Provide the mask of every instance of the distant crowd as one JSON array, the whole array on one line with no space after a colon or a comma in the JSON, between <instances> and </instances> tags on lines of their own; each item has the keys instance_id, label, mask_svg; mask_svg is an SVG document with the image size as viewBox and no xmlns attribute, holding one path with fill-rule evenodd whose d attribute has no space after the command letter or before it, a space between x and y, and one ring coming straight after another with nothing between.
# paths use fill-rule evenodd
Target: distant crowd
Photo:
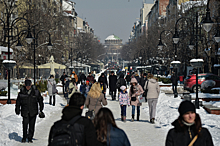
<instances>
[{"instance_id":1,"label":"distant crowd","mask_svg":"<svg viewBox=\"0 0 220 146\"><path fill-rule=\"evenodd\" d=\"M67 100L67 105L63 110L61 120L54 123L50 130L48 142L48 146L67 146L71 145L78 146L130 146L130 142L125 132L117 126L113 114L110 109L103 107L108 104L106 96L107 87L109 89L109 93L111 96L111 100L116 100L117 96L121 110L121 121L126 122L127 113L126 112L127 106L132 106L131 121L133 122L135 118L135 110L136 108L136 120L140 121L140 108L143 102L148 102L149 110L149 119L150 123L154 124L156 115L156 106L160 92L160 88L156 77L149 73L148 74L144 73L139 76L136 72L124 74L123 72L120 72L117 77L112 70L107 81L107 74L102 73L98 79L98 81L95 80L95 76L90 72L87 78L83 72L78 77L74 71L68 77L64 72L60 79L63 85L63 92L64 96ZM207 129L202 127L200 116L196 112L194 104L189 101L182 101L178 109L179 117L171 124L175 127L168 132L165 144L167 146L213 146L212 138L211 135ZM17 115L21 114L23 118L23 135L22 142L26 142L26 138L29 142L33 142L34 130L36 118L38 111L38 104L40 107L40 117L44 118L45 116L43 112L44 107L42 98L39 92L34 85L32 85L30 80L26 80L24 85L18 95L15 110ZM54 106L57 92L56 87L56 83L52 74L48 80L47 88L48 86L49 104ZM82 112L84 108L89 108L85 116L82 116ZM79 90L77 84L81 85Z\"/></svg>"}]
</instances>

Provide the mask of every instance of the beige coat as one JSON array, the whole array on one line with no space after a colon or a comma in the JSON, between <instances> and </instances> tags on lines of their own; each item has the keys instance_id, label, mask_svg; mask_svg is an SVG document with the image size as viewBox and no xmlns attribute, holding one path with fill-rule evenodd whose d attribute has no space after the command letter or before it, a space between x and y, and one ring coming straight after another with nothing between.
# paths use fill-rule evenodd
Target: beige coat
<instances>
[{"instance_id":1,"label":"beige coat","mask_svg":"<svg viewBox=\"0 0 220 146\"><path fill-rule=\"evenodd\" d=\"M72 90L71 94L68 95L68 99L69 98L75 93L77 89L76 85L75 85L71 82L70 81L69 88L69 89L73 89Z\"/></svg>"},{"instance_id":2,"label":"beige coat","mask_svg":"<svg viewBox=\"0 0 220 146\"><path fill-rule=\"evenodd\" d=\"M160 89L158 82L156 81L157 80L152 78L148 80L148 87L147 84L147 80L144 87L144 89L148 89L147 98L147 99L158 98L159 97Z\"/></svg>"},{"instance_id":3,"label":"beige coat","mask_svg":"<svg viewBox=\"0 0 220 146\"><path fill-rule=\"evenodd\" d=\"M136 90L134 87L134 94L131 93L131 90L129 90L129 98L131 102L131 105L137 106L141 106L143 104L139 102L138 97L140 95L144 93L143 89L142 89L141 85L137 85L136 88L137 86ZM136 97L136 101L131 101L131 97Z\"/></svg>"},{"instance_id":4,"label":"beige coat","mask_svg":"<svg viewBox=\"0 0 220 146\"><path fill-rule=\"evenodd\" d=\"M107 101L104 97L104 93L103 95L102 92L99 98L93 98L90 96L88 94L85 102L85 104L89 109L90 110L94 110L95 109L95 114L97 114L99 110L102 106L103 104L103 106L107 105ZM97 102L97 106L96 103L96 101ZM96 110L95 107L95 105L96 106ZM97 101L98 100L98 103Z\"/></svg>"}]
</instances>

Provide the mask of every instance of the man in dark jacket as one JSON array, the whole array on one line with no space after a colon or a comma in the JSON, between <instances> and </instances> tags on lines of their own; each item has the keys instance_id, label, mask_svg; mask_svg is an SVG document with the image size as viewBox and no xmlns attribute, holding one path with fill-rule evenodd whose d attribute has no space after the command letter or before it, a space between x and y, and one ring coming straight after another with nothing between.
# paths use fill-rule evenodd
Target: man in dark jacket
<instances>
[{"instance_id":1,"label":"man in dark jacket","mask_svg":"<svg viewBox=\"0 0 220 146\"><path fill-rule=\"evenodd\" d=\"M108 85L107 78L104 73L102 73L98 80L98 82L103 82L105 86L107 86L108 89Z\"/></svg>"},{"instance_id":2,"label":"man in dark jacket","mask_svg":"<svg viewBox=\"0 0 220 146\"><path fill-rule=\"evenodd\" d=\"M175 93L175 89L177 85L177 80L175 74L176 73L173 73L170 79L172 83L172 87L173 93Z\"/></svg>"},{"instance_id":3,"label":"man in dark jacket","mask_svg":"<svg viewBox=\"0 0 220 146\"><path fill-rule=\"evenodd\" d=\"M124 74L120 74L119 79L117 81L116 85L118 89L118 98L119 100L119 95L121 91L120 87L122 86L126 86L126 82L124 78Z\"/></svg>"},{"instance_id":4,"label":"man in dark jacket","mask_svg":"<svg viewBox=\"0 0 220 146\"><path fill-rule=\"evenodd\" d=\"M116 87L117 77L118 76L114 75L114 71L111 71L111 75L109 77L109 88L111 89L109 89L111 93L112 99L113 100L117 99L116 98ZM114 91L114 95L113 93Z\"/></svg>"},{"instance_id":5,"label":"man in dark jacket","mask_svg":"<svg viewBox=\"0 0 220 146\"><path fill-rule=\"evenodd\" d=\"M82 81L84 81L85 84L86 80L86 77L84 73L85 72L82 72L79 78L79 81L82 85Z\"/></svg>"},{"instance_id":6,"label":"man in dark jacket","mask_svg":"<svg viewBox=\"0 0 220 146\"><path fill-rule=\"evenodd\" d=\"M32 140L34 133L36 117L38 113L38 103L40 107L40 112L44 111L43 110L44 105L43 102L43 98L40 93L37 89L36 86L32 85L30 80L25 80L25 86L24 86L21 88L17 98L16 103L15 111L17 115L19 115L21 111L21 115L23 118L23 134L22 143L27 141L26 140L28 137L28 142L32 143L33 142ZM29 129L28 131L27 133L27 129Z\"/></svg>"},{"instance_id":7,"label":"man in dark jacket","mask_svg":"<svg viewBox=\"0 0 220 146\"><path fill-rule=\"evenodd\" d=\"M145 84L147 80L147 74L145 73L143 73L143 75L140 80L140 84L142 87L143 90L144 88Z\"/></svg>"},{"instance_id":8,"label":"man in dark jacket","mask_svg":"<svg viewBox=\"0 0 220 146\"><path fill-rule=\"evenodd\" d=\"M94 78L91 73L90 71L88 77L87 75L87 80L91 83L93 84L94 82Z\"/></svg>"},{"instance_id":9,"label":"man in dark jacket","mask_svg":"<svg viewBox=\"0 0 220 146\"><path fill-rule=\"evenodd\" d=\"M69 102L69 106L65 107L62 112L63 114L60 120L54 123L54 124L51 128L49 136L49 146L53 146L53 143L56 142L56 133L59 128L66 124L70 123L70 119L71 121L73 118L80 117L73 124L74 133L70 139L76 139L73 141L77 141L79 146L97 146L98 144L97 138L96 136L96 132L93 124L92 121L85 117L81 116L84 106L85 99L84 95L83 95L79 93L74 93L71 97ZM66 143L67 143L66 139L62 139L62 138L58 140L58 141L65 144ZM67 131L69 132L73 132L73 131ZM68 129L73 129L71 128L70 128Z\"/></svg>"},{"instance_id":10,"label":"man in dark jacket","mask_svg":"<svg viewBox=\"0 0 220 146\"><path fill-rule=\"evenodd\" d=\"M127 83L127 86L130 86L131 76L129 72L128 72L125 78Z\"/></svg>"},{"instance_id":11,"label":"man in dark jacket","mask_svg":"<svg viewBox=\"0 0 220 146\"><path fill-rule=\"evenodd\" d=\"M63 89L63 95L65 92L65 78L68 77L65 73L64 71L63 74L60 79L62 81Z\"/></svg>"}]
</instances>

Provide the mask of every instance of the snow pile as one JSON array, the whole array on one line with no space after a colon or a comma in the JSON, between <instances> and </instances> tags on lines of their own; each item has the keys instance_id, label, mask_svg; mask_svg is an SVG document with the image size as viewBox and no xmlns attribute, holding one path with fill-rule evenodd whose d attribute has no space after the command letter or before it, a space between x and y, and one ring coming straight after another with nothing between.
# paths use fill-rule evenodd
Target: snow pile
<instances>
[{"instance_id":1,"label":"snow pile","mask_svg":"<svg viewBox=\"0 0 220 146\"><path fill-rule=\"evenodd\" d=\"M174 120L178 118L179 115L178 110L179 104L180 104L182 100L181 101L180 97L176 98L173 97L173 95L165 95L165 93L161 92L159 98L157 106L156 121L157 121L155 126L158 127L163 128L165 129L167 133L169 129L173 128L173 126L171 124ZM200 109L196 109L198 114L200 115L202 122L202 126L206 128L210 131L211 134L213 139L214 145L220 145L220 139L219 135L220 131L220 122L219 124L220 119L220 115L208 114L201 106ZM212 104L216 106L220 106L220 102L211 102L207 104ZM206 97L206 95L201 93L200 95L204 97ZM148 112L148 110L146 107L145 111Z\"/></svg>"},{"instance_id":2,"label":"snow pile","mask_svg":"<svg viewBox=\"0 0 220 146\"><path fill-rule=\"evenodd\" d=\"M15 104L8 104L4 105L0 105L0 130L0 145L16 145L16 143L21 141L23 135L22 128L22 119L21 115L17 116L15 113ZM44 112L46 117L43 119L41 119L37 116L36 124L35 127L42 122L47 119L50 118L51 113L58 112L62 111L62 109L65 105L66 103L67 102L62 99L64 98L56 94L56 104L55 106L49 105L49 96L44 97L44 108L43 112ZM49 132L47 131L46 131L47 133Z\"/></svg>"}]
</instances>

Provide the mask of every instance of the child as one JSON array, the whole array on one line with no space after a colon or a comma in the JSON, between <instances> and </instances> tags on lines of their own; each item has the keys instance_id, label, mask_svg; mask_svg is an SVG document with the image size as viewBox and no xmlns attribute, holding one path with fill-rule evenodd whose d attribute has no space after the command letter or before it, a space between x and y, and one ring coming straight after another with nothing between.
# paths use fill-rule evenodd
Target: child
<instances>
[{"instance_id":1,"label":"child","mask_svg":"<svg viewBox=\"0 0 220 146\"><path fill-rule=\"evenodd\" d=\"M127 91L126 86L122 86L120 87L121 91L119 97L119 102L121 109L121 120L125 122L126 122L126 107L127 105L130 106L130 101Z\"/></svg>"},{"instance_id":2,"label":"child","mask_svg":"<svg viewBox=\"0 0 220 146\"><path fill-rule=\"evenodd\" d=\"M81 95L82 93L85 97L86 91L86 87L85 82L86 81L82 80L82 84L80 85L80 89Z\"/></svg>"},{"instance_id":3,"label":"child","mask_svg":"<svg viewBox=\"0 0 220 146\"><path fill-rule=\"evenodd\" d=\"M89 81L87 79L85 89L85 95L83 96L87 97L88 93L90 90L91 86Z\"/></svg>"},{"instance_id":4,"label":"child","mask_svg":"<svg viewBox=\"0 0 220 146\"><path fill-rule=\"evenodd\" d=\"M103 81L100 81L100 85L103 95L104 93L104 97L106 100L106 94L105 96L106 92L106 86Z\"/></svg>"}]
</instances>

